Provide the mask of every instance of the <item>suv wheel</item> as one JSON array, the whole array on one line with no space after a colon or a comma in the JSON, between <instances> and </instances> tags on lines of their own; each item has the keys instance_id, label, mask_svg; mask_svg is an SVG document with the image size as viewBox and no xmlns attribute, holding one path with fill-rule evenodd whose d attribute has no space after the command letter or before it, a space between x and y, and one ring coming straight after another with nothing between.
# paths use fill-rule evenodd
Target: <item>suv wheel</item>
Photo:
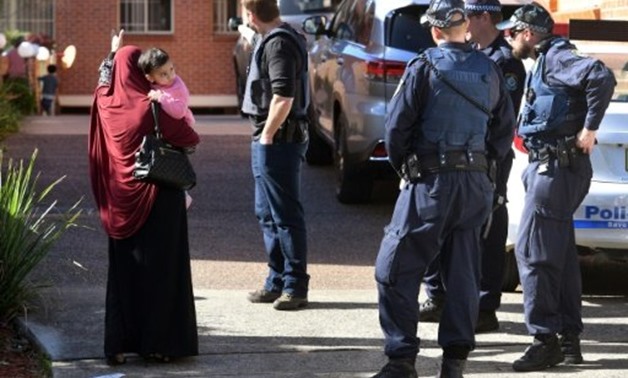
<instances>
[{"instance_id":1,"label":"suv wheel","mask_svg":"<svg viewBox=\"0 0 628 378\"><path fill-rule=\"evenodd\" d=\"M334 159L332 149L319 134L317 131L317 126L315 112L311 104L308 108L309 127L308 128L309 142L306 154L306 162L311 165L327 165L333 163Z\"/></svg>"},{"instance_id":2,"label":"suv wheel","mask_svg":"<svg viewBox=\"0 0 628 378\"><path fill-rule=\"evenodd\" d=\"M373 186L373 179L366 173L361 173L357 171L356 167L348 163L346 157L347 150L346 147L346 136L347 122L345 116L341 114L337 118L336 126L338 130L335 155L335 163L337 174L336 196L339 202L347 204L364 203L370 199Z\"/></svg>"}]
</instances>

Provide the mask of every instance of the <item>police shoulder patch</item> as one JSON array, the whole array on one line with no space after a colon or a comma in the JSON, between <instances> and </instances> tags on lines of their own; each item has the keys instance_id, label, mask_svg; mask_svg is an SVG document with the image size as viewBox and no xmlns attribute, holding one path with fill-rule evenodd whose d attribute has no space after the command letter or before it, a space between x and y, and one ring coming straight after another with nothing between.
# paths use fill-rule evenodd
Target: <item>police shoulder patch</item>
<instances>
[{"instance_id":1,"label":"police shoulder patch","mask_svg":"<svg viewBox=\"0 0 628 378\"><path fill-rule=\"evenodd\" d=\"M508 91L512 92L517 90L519 86L519 82L516 75L513 73L506 73L504 77L506 86L508 90Z\"/></svg>"}]
</instances>

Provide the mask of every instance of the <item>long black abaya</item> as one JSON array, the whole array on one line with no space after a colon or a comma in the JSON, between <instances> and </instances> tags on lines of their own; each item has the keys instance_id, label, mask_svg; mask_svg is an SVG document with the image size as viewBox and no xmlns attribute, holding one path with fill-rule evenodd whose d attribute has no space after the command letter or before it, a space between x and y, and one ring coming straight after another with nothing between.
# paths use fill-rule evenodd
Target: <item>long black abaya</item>
<instances>
[{"instance_id":1,"label":"long black abaya","mask_svg":"<svg viewBox=\"0 0 628 378\"><path fill-rule=\"evenodd\" d=\"M160 187L157 197L146 223L131 237L124 239L109 238L109 263L106 305L105 330L105 355L110 356L121 353L137 353L142 356L154 354L170 357L194 356L198 354L198 340L194 300L192 287L186 210L183 191Z\"/></svg>"}]
</instances>

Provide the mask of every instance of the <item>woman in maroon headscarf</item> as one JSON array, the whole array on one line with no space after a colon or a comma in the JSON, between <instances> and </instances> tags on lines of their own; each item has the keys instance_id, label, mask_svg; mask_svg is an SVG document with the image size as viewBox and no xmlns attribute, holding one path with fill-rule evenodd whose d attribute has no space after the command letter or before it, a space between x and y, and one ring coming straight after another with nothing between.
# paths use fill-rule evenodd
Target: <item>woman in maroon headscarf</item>
<instances>
[{"instance_id":1,"label":"woman in maroon headscarf","mask_svg":"<svg viewBox=\"0 0 628 378\"><path fill-rule=\"evenodd\" d=\"M150 85L137 65L141 50L134 46L120 47L123 31L112 37L111 54L101 64L99 81L91 111L91 124L89 138L89 160L91 184L103 226L109 237L109 263L106 302L104 351L109 364L125 363L125 353L133 353L166 361L171 358L198 355L198 345L195 310L192 287L184 191L155 185L135 180L132 175L136 153L144 135L153 132L153 122L148 95ZM160 127L165 139L178 147L193 147L200 141L197 133L182 120L176 120L161 112L159 116Z\"/></svg>"}]
</instances>

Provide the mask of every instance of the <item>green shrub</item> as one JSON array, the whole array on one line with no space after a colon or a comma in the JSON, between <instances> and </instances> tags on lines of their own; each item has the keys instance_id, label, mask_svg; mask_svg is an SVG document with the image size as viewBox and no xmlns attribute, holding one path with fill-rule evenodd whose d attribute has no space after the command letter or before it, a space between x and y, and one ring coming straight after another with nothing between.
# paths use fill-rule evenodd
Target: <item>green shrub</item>
<instances>
[{"instance_id":1,"label":"green shrub","mask_svg":"<svg viewBox=\"0 0 628 378\"><path fill-rule=\"evenodd\" d=\"M12 94L9 92L10 86L4 84L0 86L0 140L2 140L5 135L16 132L19 128L19 122L22 116L20 112L12 102Z\"/></svg>"},{"instance_id":2,"label":"green shrub","mask_svg":"<svg viewBox=\"0 0 628 378\"><path fill-rule=\"evenodd\" d=\"M22 115L29 115L35 112L36 108L35 96L27 80L23 78L13 78L5 81L2 86L1 95L6 98L13 107Z\"/></svg>"},{"instance_id":3,"label":"green shrub","mask_svg":"<svg viewBox=\"0 0 628 378\"><path fill-rule=\"evenodd\" d=\"M56 211L55 216L51 218L51 211L56 208L56 201L46 206L43 201L50 192L64 177L58 179L38 192L38 174L33 177L33 169L38 150L34 151L29 162L25 164L20 160L18 164L10 160L5 171L3 164L2 152L0 149L0 294L0 321L9 321L24 308L37 289L37 285L29 280L28 275L46 255L53 244L67 229L75 225L80 212L78 208L80 200L65 212Z\"/></svg>"}]
</instances>

